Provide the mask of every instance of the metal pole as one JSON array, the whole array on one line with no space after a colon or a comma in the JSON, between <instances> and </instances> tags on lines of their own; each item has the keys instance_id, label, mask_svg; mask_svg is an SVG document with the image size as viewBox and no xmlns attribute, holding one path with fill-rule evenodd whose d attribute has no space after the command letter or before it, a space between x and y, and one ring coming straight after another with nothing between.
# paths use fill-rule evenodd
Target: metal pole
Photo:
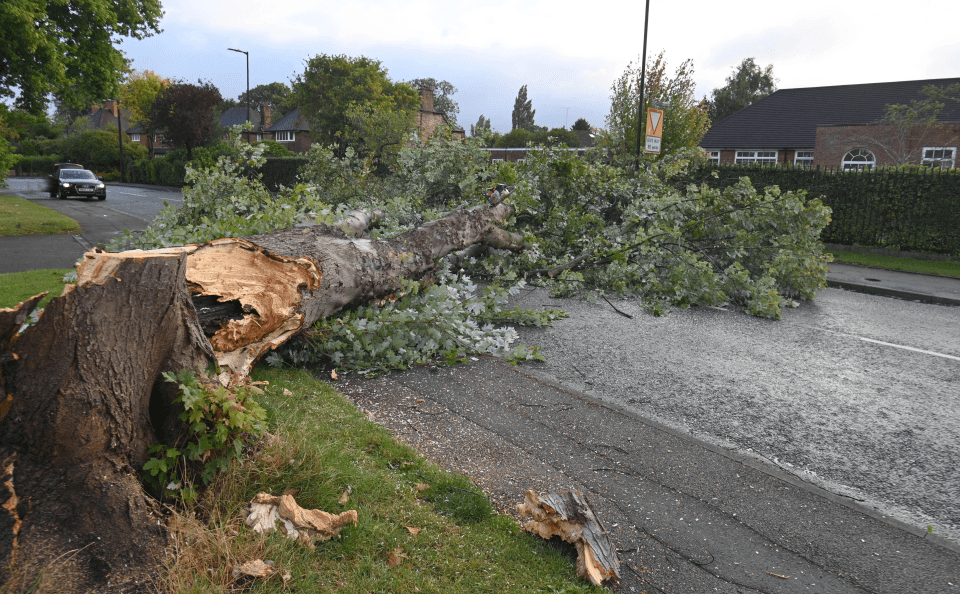
<instances>
[{"instance_id":1,"label":"metal pole","mask_svg":"<svg viewBox=\"0 0 960 594\"><path fill-rule=\"evenodd\" d=\"M250 92L249 81L249 52L237 49L232 48L228 48L229 51L234 51L240 53L244 53L246 57L246 104L247 112L246 116L246 120L252 124L252 121L250 115L250 97L249 90ZM248 141L249 139L249 131L248 133Z\"/></svg>"},{"instance_id":2,"label":"metal pole","mask_svg":"<svg viewBox=\"0 0 960 594\"><path fill-rule=\"evenodd\" d=\"M125 172L124 163L123 146L122 137L123 139L120 106L121 101L120 101L119 96L116 100L117 110L117 117L119 149L121 179L121 183L125 183Z\"/></svg>"},{"instance_id":3,"label":"metal pole","mask_svg":"<svg viewBox=\"0 0 960 594\"><path fill-rule=\"evenodd\" d=\"M639 165L642 141L642 128L645 123L644 114L644 94L645 72L647 41L647 36L649 16L649 10L650 0L646 0L644 26L641 74L640 83L638 109L637 142L635 160L635 168L639 171Z\"/></svg>"}]
</instances>

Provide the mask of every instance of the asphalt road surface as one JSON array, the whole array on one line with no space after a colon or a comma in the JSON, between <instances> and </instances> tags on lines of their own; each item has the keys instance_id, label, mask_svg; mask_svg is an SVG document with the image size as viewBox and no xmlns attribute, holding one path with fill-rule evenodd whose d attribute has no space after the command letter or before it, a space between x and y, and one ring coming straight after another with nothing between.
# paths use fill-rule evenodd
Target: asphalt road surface
<instances>
[{"instance_id":1,"label":"asphalt road surface","mask_svg":"<svg viewBox=\"0 0 960 594\"><path fill-rule=\"evenodd\" d=\"M677 309L660 319L642 311L633 301L613 301L613 306L634 317L628 319L607 303L552 299L543 289L526 292L518 301L522 308L561 307L572 315L547 329L520 329L522 342L541 345L548 362L527 367L527 371L628 409L711 443L772 462L812 483L915 526L931 526L935 534L960 541L960 361L960 308L923 304L827 288L819 292L816 299L784 313L782 321L761 320L741 313L713 308Z\"/></svg>"},{"instance_id":2,"label":"asphalt road surface","mask_svg":"<svg viewBox=\"0 0 960 594\"><path fill-rule=\"evenodd\" d=\"M108 181L107 186L107 199L101 205L118 212L138 218L148 224L162 210L165 201L174 206L180 206L183 200L181 192L168 189L160 189L128 185L119 185ZM38 178L9 178L7 182L10 189L20 196L32 200L42 200L57 201L57 199L49 197L45 190L46 179ZM82 204L92 204L96 201L80 200L69 200Z\"/></svg>"}]
</instances>

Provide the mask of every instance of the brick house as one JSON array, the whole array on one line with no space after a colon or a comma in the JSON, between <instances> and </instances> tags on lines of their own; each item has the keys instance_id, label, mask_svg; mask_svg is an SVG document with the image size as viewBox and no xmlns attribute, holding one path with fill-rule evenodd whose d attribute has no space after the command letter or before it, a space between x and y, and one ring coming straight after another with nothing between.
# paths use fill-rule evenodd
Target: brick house
<instances>
[{"instance_id":1,"label":"brick house","mask_svg":"<svg viewBox=\"0 0 960 594\"><path fill-rule=\"evenodd\" d=\"M275 139L273 133L267 130L273 125L271 105L262 102L259 109L251 105L249 119L246 105L228 108L218 119L222 127L229 128L238 125L243 125L249 122L249 128L241 132L241 138L248 143L269 139Z\"/></svg>"},{"instance_id":2,"label":"brick house","mask_svg":"<svg viewBox=\"0 0 960 594\"><path fill-rule=\"evenodd\" d=\"M270 138L279 142L288 149L296 153L306 153L312 145L312 139L310 135L310 126L306 117L302 115L299 108L296 108L281 118L275 123L266 128L263 135L271 134Z\"/></svg>"},{"instance_id":3,"label":"brick house","mask_svg":"<svg viewBox=\"0 0 960 594\"><path fill-rule=\"evenodd\" d=\"M860 169L907 163L952 168L956 167L958 147L960 143L960 103L946 100L935 124L901 131L892 126L881 126L876 123L885 115L887 105L906 104L925 98L920 90L931 85L944 87L960 83L960 78L951 78L790 89L782 89L713 125L700 142L713 161L728 164L736 163L787 164L833 168Z\"/></svg>"},{"instance_id":4,"label":"brick house","mask_svg":"<svg viewBox=\"0 0 960 594\"><path fill-rule=\"evenodd\" d=\"M425 88L421 90L421 106L416 115L416 127L421 140L425 141L434 135L439 127L450 124L445 113L435 110L435 98L433 89ZM465 130L461 128L456 128L452 131L452 135L455 140L464 140L466 136Z\"/></svg>"}]
</instances>

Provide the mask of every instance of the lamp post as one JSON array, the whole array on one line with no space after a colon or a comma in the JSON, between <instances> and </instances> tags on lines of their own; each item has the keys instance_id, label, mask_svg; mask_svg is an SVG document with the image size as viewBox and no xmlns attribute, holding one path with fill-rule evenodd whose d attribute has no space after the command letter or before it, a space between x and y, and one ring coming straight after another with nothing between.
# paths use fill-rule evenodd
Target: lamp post
<instances>
[{"instance_id":1,"label":"lamp post","mask_svg":"<svg viewBox=\"0 0 960 594\"><path fill-rule=\"evenodd\" d=\"M649 14L649 9L650 1L646 0L644 27L641 73L638 106L638 116L637 139L635 162L635 168L639 171L639 165L642 141L642 127L645 122L644 113L643 115L644 99L645 69L646 59L647 37Z\"/></svg>"},{"instance_id":2,"label":"lamp post","mask_svg":"<svg viewBox=\"0 0 960 594\"><path fill-rule=\"evenodd\" d=\"M250 117L249 74L249 52L241 50L232 48L228 48L229 51L232 51L245 54L246 58L246 71L247 89L246 96L247 118L247 122L253 123Z\"/></svg>"},{"instance_id":3,"label":"lamp post","mask_svg":"<svg viewBox=\"0 0 960 594\"><path fill-rule=\"evenodd\" d=\"M125 183L125 170L124 165L123 144L122 140L123 136L122 131L122 124L120 106L121 101L120 101L119 96L116 100L117 118L118 131L119 151L120 163L121 183Z\"/></svg>"}]
</instances>

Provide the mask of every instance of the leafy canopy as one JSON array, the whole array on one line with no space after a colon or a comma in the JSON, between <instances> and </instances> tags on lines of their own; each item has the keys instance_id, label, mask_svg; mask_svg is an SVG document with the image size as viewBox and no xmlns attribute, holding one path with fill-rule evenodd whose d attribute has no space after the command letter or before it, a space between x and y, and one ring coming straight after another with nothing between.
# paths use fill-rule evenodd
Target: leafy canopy
<instances>
[{"instance_id":1,"label":"leafy canopy","mask_svg":"<svg viewBox=\"0 0 960 594\"><path fill-rule=\"evenodd\" d=\"M709 103L709 110L711 121L717 122L739 111L776 91L776 79L774 78L772 65L762 68L754 62L754 58L748 57L741 62L726 79L726 84L722 87L713 89Z\"/></svg>"},{"instance_id":2,"label":"leafy canopy","mask_svg":"<svg viewBox=\"0 0 960 594\"><path fill-rule=\"evenodd\" d=\"M661 158L679 153L697 146L708 128L710 122L705 104L695 99L694 67L691 60L684 61L674 72L671 78L667 72L667 64L662 51L647 64L644 94L644 113L656 103L663 105L664 117ZM639 89L641 70L640 64L631 62L621 76L612 86L611 107L606 120L607 129L601 139L604 145L616 154L635 155L637 140ZM643 127L645 128L646 118L644 114Z\"/></svg>"},{"instance_id":3,"label":"leafy canopy","mask_svg":"<svg viewBox=\"0 0 960 594\"><path fill-rule=\"evenodd\" d=\"M590 131L591 127L587 120L583 118L578 118L573 125L571 129L575 131Z\"/></svg>"},{"instance_id":4,"label":"leafy canopy","mask_svg":"<svg viewBox=\"0 0 960 594\"><path fill-rule=\"evenodd\" d=\"M16 106L36 114L42 113L47 106L48 98L52 93L63 103L78 108L106 97L113 97L128 66L122 52L115 47L123 36L138 39L160 32L159 23L163 13L160 0L129 0L122 2L105 2L101 0L72 0L68 2L54 2L46 0L7 0L0 3L0 97L14 97Z\"/></svg>"},{"instance_id":5,"label":"leafy canopy","mask_svg":"<svg viewBox=\"0 0 960 594\"><path fill-rule=\"evenodd\" d=\"M317 55L307 61L303 73L297 75L293 83L293 94L304 115L310 120L313 141L321 145L336 145L340 156L344 155L348 145L347 132L351 123L350 110L388 111L408 112L412 126L414 112L420 104L420 94L406 83L392 83L380 61L362 57Z\"/></svg>"},{"instance_id":6,"label":"leafy canopy","mask_svg":"<svg viewBox=\"0 0 960 594\"><path fill-rule=\"evenodd\" d=\"M119 96L123 108L129 110L131 121L139 123L147 121L152 105L161 92L171 84L170 80L162 77L149 70L132 70L127 76L126 81L121 85Z\"/></svg>"},{"instance_id":7,"label":"leafy canopy","mask_svg":"<svg viewBox=\"0 0 960 594\"><path fill-rule=\"evenodd\" d=\"M192 158L193 149L211 140L214 127L214 108L223 101L219 91L212 83L200 80L197 85L179 81L175 81L161 91L152 105L147 119L153 129L162 132L166 142L175 147L186 149L188 159Z\"/></svg>"},{"instance_id":8,"label":"leafy canopy","mask_svg":"<svg viewBox=\"0 0 960 594\"><path fill-rule=\"evenodd\" d=\"M519 90L512 113L512 130L523 129L533 131L535 127L535 111L532 107L532 101L527 98L527 85L523 85Z\"/></svg>"}]
</instances>

